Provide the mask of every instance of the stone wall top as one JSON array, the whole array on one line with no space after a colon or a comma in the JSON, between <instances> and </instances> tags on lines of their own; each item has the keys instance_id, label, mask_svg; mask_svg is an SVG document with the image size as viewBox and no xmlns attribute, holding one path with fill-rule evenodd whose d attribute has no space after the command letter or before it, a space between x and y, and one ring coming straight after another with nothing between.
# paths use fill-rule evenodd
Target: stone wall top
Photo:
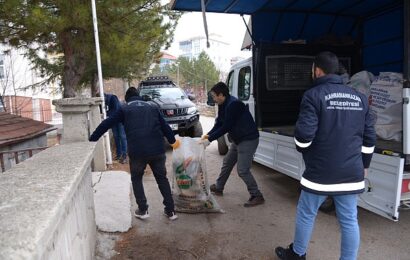
<instances>
[{"instance_id":1,"label":"stone wall top","mask_svg":"<svg viewBox=\"0 0 410 260\"><path fill-rule=\"evenodd\" d=\"M31 158L17 165L8 171L0 175L0 259L8 259L12 256L17 259L23 259L40 258L42 249L37 247L49 239L47 235L59 222L64 216L64 211L57 210L65 205L69 199L73 196L73 192L90 166L96 143L82 142L55 146L35 155Z\"/></svg>"},{"instance_id":2,"label":"stone wall top","mask_svg":"<svg viewBox=\"0 0 410 260\"><path fill-rule=\"evenodd\" d=\"M86 97L77 97L73 98L67 98L55 100L52 101L53 105L59 105L68 106L73 105L71 106L86 105L91 105L100 104L102 101L102 97L84 98Z\"/></svg>"},{"instance_id":3,"label":"stone wall top","mask_svg":"<svg viewBox=\"0 0 410 260\"><path fill-rule=\"evenodd\" d=\"M84 98L86 97L76 97L74 98L66 98L62 99L54 100L52 102L56 107L56 111L62 113L66 112L77 113L84 113L89 111L92 106L96 106L101 104L103 100L102 97Z\"/></svg>"}]
</instances>

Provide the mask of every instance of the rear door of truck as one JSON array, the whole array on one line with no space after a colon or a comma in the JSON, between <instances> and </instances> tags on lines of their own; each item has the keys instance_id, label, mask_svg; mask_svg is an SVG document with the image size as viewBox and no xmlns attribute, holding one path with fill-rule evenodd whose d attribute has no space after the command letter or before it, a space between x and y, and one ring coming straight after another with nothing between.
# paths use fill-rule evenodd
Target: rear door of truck
<instances>
[{"instance_id":1,"label":"rear door of truck","mask_svg":"<svg viewBox=\"0 0 410 260\"><path fill-rule=\"evenodd\" d=\"M404 158L397 156L392 156L377 154L376 152L373 156L367 177L365 177L365 183L366 187L365 192L359 195L359 200L358 205L377 214L397 222L399 215L399 210L401 199L401 190L403 179Z\"/></svg>"}]
</instances>

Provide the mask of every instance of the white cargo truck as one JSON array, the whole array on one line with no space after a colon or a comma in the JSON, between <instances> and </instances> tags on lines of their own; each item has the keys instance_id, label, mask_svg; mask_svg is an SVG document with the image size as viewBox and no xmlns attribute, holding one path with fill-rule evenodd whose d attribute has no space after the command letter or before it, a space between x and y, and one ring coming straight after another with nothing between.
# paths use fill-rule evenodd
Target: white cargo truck
<instances>
[{"instance_id":1,"label":"white cargo truck","mask_svg":"<svg viewBox=\"0 0 410 260\"><path fill-rule=\"evenodd\" d=\"M398 220L399 208L410 206L410 197L409 188L404 187L409 185L410 173L404 170L404 160L397 151L401 150L398 142L390 141L378 140L376 152L373 157L366 183L366 192L360 195L359 205L364 208L393 220ZM304 170L304 162L301 153L297 152L293 138L294 124L287 124L260 128L260 142L254 160L259 163L298 180L300 180ZM254 86L252 78L252 57L233 65L226 82L230 88L231 94L242 100L248 107L254 117L256 108L255 103L254 90ZM218 140L218 148L220 153L223 154L227 152L229 141L226 136ZM331 201L326 201L322 208L325 212L333 207ZM279 58L287 58L283 56Z\"/></svg>"},{"instance_id":2,"label":"white cargo truck","mask_svg":"<svg viewBox=\"0 0 410 260\"><path fill-rule=\"evenodd\" d=\"M257 1L226 1L208 0L202 10L211 12L249 14L252 20L252 24L248 31L251 37L252 57L233 65L226 80L232 94L247 104L259 128L260 134L260 142L253 160L274 170L299 180L305 168L302 156L296 149L293 136L295 123L299 112L299 107L304 91L311 87L311 69L312 61L316 54L325 50L334 52L350 75L365 70L377 75L381 72L397 72L403 75L402 141L378 139L366 182L366 191L360 195L359 206L394 221L398 221L400 209L410 209L410 122L409 118L410 110L409 100L410 96L410 1L394 0L372 1L368 0L290 1L265 0ZM201 11L201 1L175 0L171 3L174 10ZM218 148L221 155L227 152L229 141L225 137L218 140ZM331 208L331 201L326 201L327 205L322 205L325 211Z\"/></svg>"}]
</instances>

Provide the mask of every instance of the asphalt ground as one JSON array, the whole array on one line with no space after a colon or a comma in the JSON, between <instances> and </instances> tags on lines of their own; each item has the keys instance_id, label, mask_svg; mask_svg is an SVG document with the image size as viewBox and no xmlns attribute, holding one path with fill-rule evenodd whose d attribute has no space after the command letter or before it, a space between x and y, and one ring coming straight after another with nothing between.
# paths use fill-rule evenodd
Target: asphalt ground
<instances>
[{"instance_id":1,"label":"asphalt ground","mask_svg":"<svg viewBox=\"0 0 410 260\"><path fill-rule=\"evenodd\" d=\"M226 213L192 214L178 213L179 219L175 221L168 220L163 214L162 198L152 174L149 169L144 177L144 182L146 194L150 208L150 218L146 220L132 219L132 228L126 233L116 234L115 254L111 259L277 259L274 255L274 248L280 245L286 247L293 239L295 213L298 196L298 181L258 164L254 163L252 167L252 171L265 198L266 204L251 208L244 208L243 204L249 197L246 187L234 168L226 186L222 197L214 197ZM410 260L410 211L401 212L399 222L394 222L359 208L359 221L361 229L361 244L358 259L403 260ZM306 258L324 260L339 259L340 245L340 235L338 222L334 213L319 213ZM210 184L214 182L219 173L223 157L218 154L217 145L214 141L206 150L207 173ZM204 133L213 126L213 118L207 117L201 117ZM172 150L167 150L167 157L168 178L172 173ZM132 196L133 210L137 208Z\"/></svg>"}]
</instances>

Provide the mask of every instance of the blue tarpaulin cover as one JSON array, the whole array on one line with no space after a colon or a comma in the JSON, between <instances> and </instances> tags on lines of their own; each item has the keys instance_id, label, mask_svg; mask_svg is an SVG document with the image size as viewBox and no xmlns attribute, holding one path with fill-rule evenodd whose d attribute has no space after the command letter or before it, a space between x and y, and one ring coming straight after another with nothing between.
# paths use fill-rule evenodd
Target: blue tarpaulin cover
<instances>
[{"instance_id":1,"label":"blue tarpaulin cover","mask_svg":"<svg viewBox=\"0 0 410 260\"><path fill-rule=\"evenodd\" d=\"M205 5L206 12L210 12L251 15L252 23L252 38L255 44L264 43L280 43L287 40L305 40L308 44L332 40L344 44L354 43L360 45L362 49L363 68L373 72L384 71L402 71L403 43L403 0L206 0ZM201 11L201 0L173 0L170 4L173 10L188 11Z\"/></svg>"}]
</instances>

